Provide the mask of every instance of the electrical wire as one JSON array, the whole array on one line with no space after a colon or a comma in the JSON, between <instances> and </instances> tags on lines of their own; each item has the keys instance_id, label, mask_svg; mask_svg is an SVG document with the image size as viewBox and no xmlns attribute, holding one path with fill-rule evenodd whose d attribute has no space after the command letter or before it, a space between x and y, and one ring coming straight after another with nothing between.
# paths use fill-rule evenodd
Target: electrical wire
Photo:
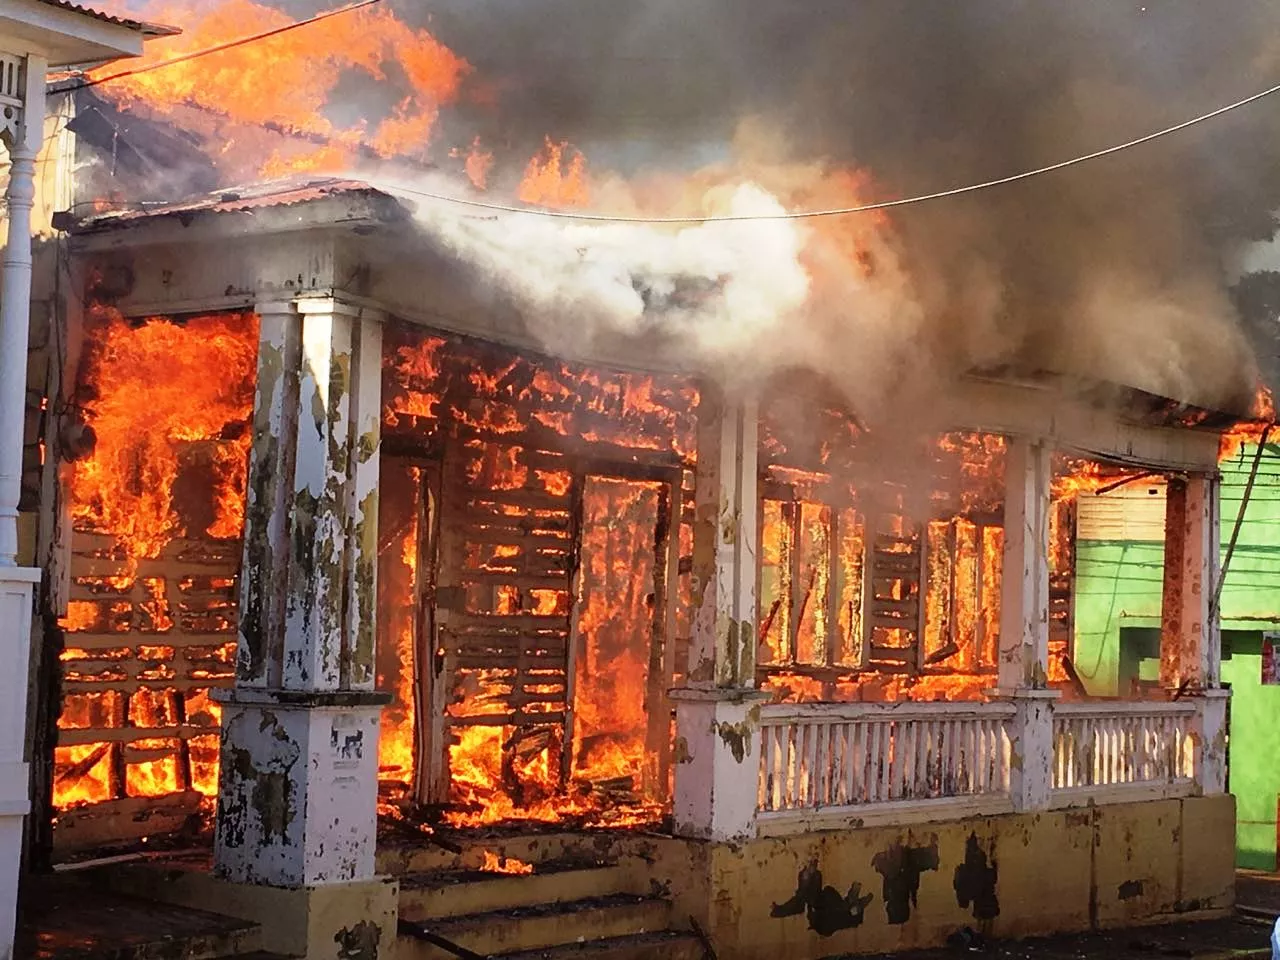
<instances>
[{"instance_id":1,"label":"electrical wire","mask_svg":"<svg viewBox=\"0 0 1280 960\"><path fill-rule=\"evenodd\" d=\"M84 89L171 66L266 39L337 16L376 4L382 0L359 0L346 6L323 12L306 19L289 23L272 29L191 52L166 60L129 69L106 76L84 81L71 89Z\"/></svg>"},{"instance_id":2,"label":"electrical wire","mask_svg":"<svg viewBox=\"0 0 1280 960\"><path fill-rule=\"evenodd\" d=\"M390 191L490 211L578 221L669 225L735 222L780 221L834 217L889 209L967 194L1040 176L1114 154L1184 130L1253 103L1280 91L1278 84L1269 88L1190 119L1148 134L1083 155L1007 176L925 194L852 206L775 214L660 217L611 215L508 205L470 198L441 194L400 185L382 184ZM75 89L84 89L149 72L255 42L376 4L382 0L359 0L353 3L275 28L169 59L82 82Z\"/></svg>"},{"instance_id":3,"label":"electrical wire","mask_svg":"<svg viewBox=\"0 0 1280 960\"><path fill-rule=\"evenodd\" d=\"M496 212L520 214L581 221L662 225L797 220L832 217L877 211L962 195L1012 183L1053 172L1114 154L1184 130L1280 92L1280 83L1264 90L1193 118L1140 137L1077 157L1003 177L926 194L839 208L789 212L778 214L657 217L598 214L501 204L476 199L440 194L393 184L371 184L394 192Z\"/></svg>"},{"instance_id":4,"label":"electrical wire","mask_svg":"<svg viewBox=\"0 0 1280 960\"><path fill-rule=\"evenodd\" d=\"M1219 614L1221 597L1227 578L1231 562L1243 524L1261 462L1265 452L1272 425L1268 424L1264 429L1257 447L1250 474L1242 495L1239 510L1211 601L1209 613L1211 623L1215 621Z\"/></svg>"}]
</instances>

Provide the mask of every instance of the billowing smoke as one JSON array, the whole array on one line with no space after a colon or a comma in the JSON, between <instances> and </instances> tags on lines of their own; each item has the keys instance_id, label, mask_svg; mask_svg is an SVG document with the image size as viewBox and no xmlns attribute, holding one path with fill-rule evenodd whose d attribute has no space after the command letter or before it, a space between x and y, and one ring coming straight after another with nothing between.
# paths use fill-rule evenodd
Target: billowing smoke
<instances>
[{"instance_id":1,"label":"billowing smoke","mask_svg":"<svg viewBox=\"0 0 1280 960\"><path fill-rule=\"evenodd\" d=\"M823 0L799 5L783 0L648 0L627 4L556 0L438 0L386 0L402 19L429 30L474 66L460 100L443 112L434 135L442 152L477 135L497 156L489 196L506 197L545 136L573 142L588 157L597 211L665 213L761 212L883 199L999 177L1126 140L1268 86L1280 77L1280 8L1266 0L1235 0L1222 11L1195 0L973 0ZM1108 379L1207 405L1238 409L1254 390L1256 349L1233 305L1224 260L1243 240L1271 235L1280 187L1275 151L1280 96L1144 147L1015 185L895 210L887 217L674 228L586 225L516 216L485 220L423 202L423 227L458 257L529 306L530 323L551 348L593 336L659 334L697 352L712 369L755 375L771 366L807 365L830 377L864 414L892 407L897 393L937 386L974 368L1048 369ZM388 84L350 83L331 99L329 111L376 120L394 110L396 76ZM316 0L278 1L294 16L317 10ZM1266 327L1262 353L1273 356L1275 331Z\"/></svg>"},{"instance_id":2,"label":"billowing smoke","mask_svg":"<svg viewBox=\"0 0 1280 960\"><path fill-rule=\"evenodd\" d=\"M811 198L832 202L882 199L998 177L1125 140L1261 89L1280 79L1280 8L1263 0L1237 0L1220 13L1192 0L1153 2L1002 0L790 4L774 0L584 4L578 1L451 3L433 4L432 30L476 65L476 77L495 94L492 108L450 112L442 129L468 124L496 149L527 157L546 134L580 145L597 173L605 165L631 179L718 163L789 202L805 192L751 175L763 167L866 171L868 179L856 195L818 189ZM695 329L697 342L741 347L744 356L788 355L810 338L864 395L869 371L896 385L913 370L934 381L976 367L1051 368L1119 381L1183 399L1231 407L1254 390L1253 352L1232 304L1223 262L1235 243L1272 229L1269 211L1277 206L1276 105L1268 101L1133 151L1015 185L895 211L882 227L823 224L778 228L822 259L841 232L873 237L873 275L841 277L835 268L812 284L803 327L792 313L770 325L721 314L719 340L711 317ZM610 197L598 192L594 206L608 208Z\"/></svg>"}]
</instances>

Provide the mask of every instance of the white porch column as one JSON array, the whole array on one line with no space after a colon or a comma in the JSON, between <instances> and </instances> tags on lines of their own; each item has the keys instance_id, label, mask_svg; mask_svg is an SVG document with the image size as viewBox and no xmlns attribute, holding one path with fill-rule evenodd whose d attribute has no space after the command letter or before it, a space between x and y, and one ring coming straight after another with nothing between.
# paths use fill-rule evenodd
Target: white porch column
<instances>
[{"instance_id":1,"label":"white porch column","mask_svg":"<svg viewBox=\"0 0 1280 960\"><path fill-rule=\"evenodd\" d=\"M34 171L44 125L44 86L48 63L41 57L12 58L6 55L4 61L23 70L18 90L4 89L0 104L8 123L0 122L11 165L6 195L9 223L0 276L0 532L0 661L5 667L0 673L0 958L9 958L13 949L20 863L22 859L24 818L29 811L30 778L26 752L27 707L33 591L40 578L40 570L18 566L18 517L24 444L32 265L31 214L35 196Z\"/></svg>"},{"instance_id":2,"label":"white porch column","mask_svg":"<svg viewBox=\"0 0 1280 960\"><path fill-rule=\"evenodd\" d=\"M28 665L34 585L41 579L39 569L10 566L0 567L0 648L7 666L0 674L0 959L11 956L15 928L20 864L22 860L24 819L30 809L29 791L30 775L26 752Z\"/></svg>"},{"instance_id":3,"label":"white porch column","mask_svg":"<svg viewBox=\"0 0 1280 960\"><path fill-rule=\"evenodd\" d=\"M1051 790L1053 703L1059 694L1047 689L1049 602L1049 518L1052 473L1049 447L1039 441L1015 436L1007 446L1000 642L998 673L1000 696L1013 702L1017 710L1010 729L1011 751L1010 777L1013 805L1019 811L1047 808Z\"/></svg>"},{"instance_id":4,"label":"white porch column","mask_svg":"<svg viewBox=\"0 0 1280 960\"><path fill-rule=\"evenodd\" d=\"M1195 777L1200 790L1206 794L1222 794L1226 786L1226 709L1230 694L1219 686L1221 653L1220 614L1212 605L1218 577L1220 544L1220 481L1216 475L1198 474L1187 477L1173 477L1168 481L1161 643L1160 681L1163 687L1175 696L1195 699L1198 709L1195 728Z\"/></svg>"},{"instance_id":5,"label":"white porch column","mask_svg":"<svg viewBox=\"0 0 1280 960\"><path fill-rule=\"evenodd\" d=\"M728 398L707 386L700 400L693 565L694 619L686 686L670 693L677 710L673 805L676 833L686 836L726 840L753 835L757 793L759 702L765 698L755 688L756 616L756 561L758 537L757 477L758 463L757 411L754 399Z\"/></svg>"},{"instance_id":6,"label":"white porch column","mask_svg":"<svg viewBox=\"0 0 1280 960\"><path fill-rule=\"evenodd\" d=\"M1170 691L1217 688L1219 679L1221 651L1219 617L1210 609L1216 582L1220 546L1219 483L1215 476L1200 474L1187 477L1171 477L1167 487L1160 676L1162 686Z\"/></svg>"},{"instance_id":7,"label":"white porch column","mask_svg":"<svg viewBox=\"0 0 1280 960\"><path fill-rule=\"evenodd\" d=\"M259 304L260 340L253 445L249 469L236 688L223 696L222 755L215 850L216 873L229 881L291 888L308 888L374 880L379 715L387 696L374 692L375 587L381 368L381 317L330 299ZM312 943L305 955L323 956Z\"/></svg>"}]
</instances>

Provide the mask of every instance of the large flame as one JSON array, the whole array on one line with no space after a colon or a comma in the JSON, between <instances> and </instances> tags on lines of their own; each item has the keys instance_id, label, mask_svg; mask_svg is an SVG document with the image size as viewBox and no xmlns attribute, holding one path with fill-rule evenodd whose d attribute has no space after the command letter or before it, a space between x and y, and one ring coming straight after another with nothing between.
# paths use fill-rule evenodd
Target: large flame
<instances>
[{"instance_id":1,"label":"large flame","mask_svg":"<svg viewBox=\"0 0 1280 960\"><path fill-rule=\"evenodd\" d=\"M261 147L263 129L288 133L263 160L260 172L267 176L302 170L343 170L365 152L382 157L424 156L441 106L456 100L470 66L426 31L408 27L385 4L368 7L216 53L114 80L100 88L126 106L142 105L166 115L191 106L227 121L225 151L232 156L243 143ZM130 65L135 69L284 26L294 19L283 11L249 0L218 0L214 3L153 0L141 5L141 14L151 20L182 25L182 35L148 43L144 57ZM344 122L330 118L325 109L341 82L354 70L384 86L401 77L402 96L389 113L371 124L362 118ZM120 68L106 67L98 76L116 73Z\"/></svg>"},{"instance_id":2,"label":"large flame","mask_svg":"<svg viewBox=\"0 0 1280 960\"><path fill-rule=\"evenodd\" d=\"M176 679L177 648L165 638L177 628L226 635L232 624L226 597L234 582L228 577L206 577L198 604L186 592L195 583L139 574L141 563L161 557L174 539L237 540L244 522L246 469L256 361L257 321L253 315L200 316L178 321L161 317L130 325L111 309L91 309L78 398L97 439L92 453L71 465L70 510L77 531L104 535L114 547L96 563L116 565L117 574L76 575L76 583L94 598L72 600L61 623L70 640L61 656L64 678L80 685L64 697L58 724L61 730L152 730L158 735L125 743L107 742L59 746L55 755L54 804L59 809L121 797L156 797L190 788L210 797L216 792L218 733L190 736L184 748L176 733L183 724L217 729L219 709L203 689L178 690L150 685ZM186 649L188 678L210 682L226 677L233 643ZM180 504L176 493L180 478L196 474L210 481L208 489ZM119 636L119 645L108 649L76 647L77 633ZM127 661L137 661L137 679L149 685L128 691L92 688L127 683Z\"/></svg>"},{"instance_id":3,"label":"large flame","mask_svg":"<svg viewBox=\"0 0 1280 960\"><path fill-rule=\"evenodd\" d=\"M113 78L96 89L126 109L165 118L205 139L209 158L231 179L274 178L300 173L343 173L375 160L429 162L440 111L462 100L474 67L424 29L411 27L397 17L389 4L365 7L241 44L235 42L285 27L295 21L287 12L254 0L141 0L112 4L118 13L181 26L180 35L150 41L143 56L124 69L108 66L93 72L94 79ZM528 203L557 206L585 204L588 196L583 155L549 139L528 162L516 194ZM448 155L477 189L486 189L497 160L477 135L467 145L446 145ZM350 92L358 77L375 86L385 103L374 107ZM183 60L187 55L226 46L213 52Z\"/></svg>"},{"instance_id":4,"label":"large flame","mask_svg":"<svg viewBox=\"0 0 1280 960\"><path fill-rule=\"evenodd\" d=\"M132 326L113 311L102 310L90 333L90 345L82 382L91 386L94 396L84 404L97 439L93 454L74 463L70 492L72 515L77 527L109 533L132 560L157 557L170 539L187 534L227 539L240 536L244 518L244 493L257 343L256 318L251 315L218 315L191 318L180 323L160 317ZM216 487L213 522L204 530L186 530L174 506L173 491L184 446L211 442Z\"/></svg>"}]
</instances>

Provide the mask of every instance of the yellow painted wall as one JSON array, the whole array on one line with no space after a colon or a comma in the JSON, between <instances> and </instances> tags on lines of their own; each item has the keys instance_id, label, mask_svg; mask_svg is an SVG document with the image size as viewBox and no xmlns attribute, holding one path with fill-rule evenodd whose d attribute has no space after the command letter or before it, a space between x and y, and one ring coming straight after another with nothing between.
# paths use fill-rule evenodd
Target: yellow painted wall
<instances>
[{"instance_id":1,"label":"yellow painted wall","mask_svg":"<svg viewBox=\"0 0 1280 960\"><path fill-rule=\"evenodd\" d=\"M1234 801L1228 796L1105 806L1078 810L986 818L905 828L867 828L757 841L742 845L665 843L655 851L654 875L669 877L677 916L692 915L704 927L720 955L742 960L820 958L849 953L875 953L942 945L956 931L969 927L993 938L1013 938L1141 923L1226 911L1233 903ZM796 916L776 916L797 893L800 872L813 864L821 875L821 889ZM958 889L981 889L984 870L994 869L994 903L961 905ZM904 879L903 858L922 860L914 903L908 891L885 881ZM890 922L886 891L894 898L899 915ZM956 876L968 861L971 870Z\"/></svg>"}]
</instances>

